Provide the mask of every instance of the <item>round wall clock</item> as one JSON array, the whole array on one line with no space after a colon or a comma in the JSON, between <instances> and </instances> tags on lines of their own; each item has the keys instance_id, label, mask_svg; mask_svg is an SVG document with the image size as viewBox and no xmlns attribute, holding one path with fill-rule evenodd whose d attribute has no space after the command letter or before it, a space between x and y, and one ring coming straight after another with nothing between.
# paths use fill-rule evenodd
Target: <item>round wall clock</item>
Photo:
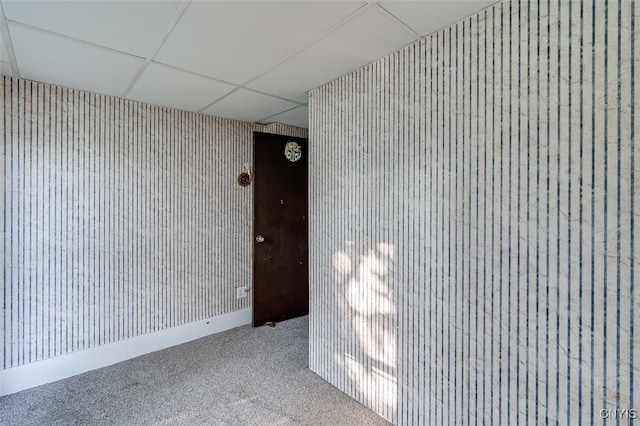
<instances>
[{"instance_id":1,"label":"round wall clock","mask_svg":"<svg viewBox=\"0 0 640 426\"><path fill-rule=\"evenodd\" d=\"M285 147L284 153L286 158L290 161L293 162L298 161L301 157L302 155L300 146L295 142L288 142Z\"/></svg>"},{"instance_id":2,"label":"round wall clock","mask_svg":"<svg viewBox=\"0 0 640 426\"><path fill-rule=\"evenodd\" d=\"M245 187L249 185L251 181L251 177L249 173L245 172L244 172L240 174L239 173L237 180L238 184L243 187Z\"/></svg>"}]
</instances>

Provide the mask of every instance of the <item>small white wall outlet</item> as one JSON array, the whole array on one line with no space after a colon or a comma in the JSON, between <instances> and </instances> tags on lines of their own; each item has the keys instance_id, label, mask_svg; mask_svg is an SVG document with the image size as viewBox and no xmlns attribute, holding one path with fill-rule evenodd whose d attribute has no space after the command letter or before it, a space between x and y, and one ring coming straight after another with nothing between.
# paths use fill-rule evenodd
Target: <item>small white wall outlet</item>
<instances>
[{"instance_id":1,"label":"small white wall outlet","mask_svg":"<svg viewBox=\"0 0 640 426\"><path fill-rule=\"evenodd\" d=\"M248 293L248 287L240 287L236 289L237 293L237 299L239 299L247 297Z\"/></svg>"}]
</instances>

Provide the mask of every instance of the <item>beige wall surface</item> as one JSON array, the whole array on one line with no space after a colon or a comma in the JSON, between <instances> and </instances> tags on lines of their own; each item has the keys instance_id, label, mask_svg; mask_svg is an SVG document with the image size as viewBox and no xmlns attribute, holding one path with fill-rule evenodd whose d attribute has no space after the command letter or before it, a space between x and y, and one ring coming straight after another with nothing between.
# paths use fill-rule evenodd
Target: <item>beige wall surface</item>
<instances>
[{"instance_id":1,"label":"beige wall surface","mask_svg":"<svg viewBox=\"0 0 640 426\"><path fill-rule=\"evenodd\" d=\"M253 130L306 137L307 130L278 124L267 126L224 119L7 77L0 77L0 136L3 141L0 154L1 206L0 230L3 259L0 276L3 286L0 295L0 369L7 369L236 311L250 306L249 298L236 300L236 287L252 285L252 186L241 188L235 179L252 161Z\"/></svg>"},{"instance_id":2,"label":"beige wall surface","mask_svg":"<svg viewBox=\"0 0 640 426\"><path fill-rule=\"evenodd\" d=\"M310 364L313 371L396 424L541 424L547 420L568 425L614 415L609 410L640 409L640 321L639 166L638 71L638 1L502 2L310 93Z\"/></svg>"}]
</instances>

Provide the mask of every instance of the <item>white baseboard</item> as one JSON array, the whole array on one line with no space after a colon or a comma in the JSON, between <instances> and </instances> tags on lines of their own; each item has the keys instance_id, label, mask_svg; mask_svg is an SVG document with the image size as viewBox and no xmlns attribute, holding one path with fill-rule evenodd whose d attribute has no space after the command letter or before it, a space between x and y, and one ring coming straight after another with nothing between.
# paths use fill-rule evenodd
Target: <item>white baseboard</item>
<instances>
[{"instance_id":1,"label":"white baseboard","mask_svg":"<svg viewBox=\"0 0 640 426\"><path fill-rule=\"evenodd\" d=\"M100 368L153 352L237 327L250 324L251 320L251 308L241 310L226 314L168 329L89 349L0 371L0 396L7 395Z\"/></svg>"}]
</instances>

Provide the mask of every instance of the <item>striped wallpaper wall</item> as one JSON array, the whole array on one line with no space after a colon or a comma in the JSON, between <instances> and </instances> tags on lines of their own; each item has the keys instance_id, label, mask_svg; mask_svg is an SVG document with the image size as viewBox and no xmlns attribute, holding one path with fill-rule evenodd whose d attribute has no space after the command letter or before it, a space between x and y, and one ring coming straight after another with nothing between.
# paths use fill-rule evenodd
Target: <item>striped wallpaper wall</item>
<instances>
[{"instance_id":1,"label":"striped wallpaper wall","mask_svg":"<svg viewBox=\"0 0 640 426\"><path fill-rule=\"evenodd\" d=\"M638 67L640 7L636 1L538 1L502 2L310 93L310 364L312 370L396 424L555 424L602 423L616 418L627 424L634 408L640 418L640 389L639 190Z\"/></svg>"},{"instance_id":2,"label":"striped wallpaper wall","mask_svg":"<svg viewBox=\"0 0 640 426\"><path fill-rule=\"evenodd\" d=\"M252 187L240 188L235 179L252 161L252 132L256 130L306 136L306 130L277 124L265 126L228 120L7 77L0 77L0 128L2 132L0 171L2 185L0 232L3 263L1 269L0 368L5 369L192 322L249 307L250 299L236 300L235 288L251 284Z\"/></svg>"}]
</instances>

